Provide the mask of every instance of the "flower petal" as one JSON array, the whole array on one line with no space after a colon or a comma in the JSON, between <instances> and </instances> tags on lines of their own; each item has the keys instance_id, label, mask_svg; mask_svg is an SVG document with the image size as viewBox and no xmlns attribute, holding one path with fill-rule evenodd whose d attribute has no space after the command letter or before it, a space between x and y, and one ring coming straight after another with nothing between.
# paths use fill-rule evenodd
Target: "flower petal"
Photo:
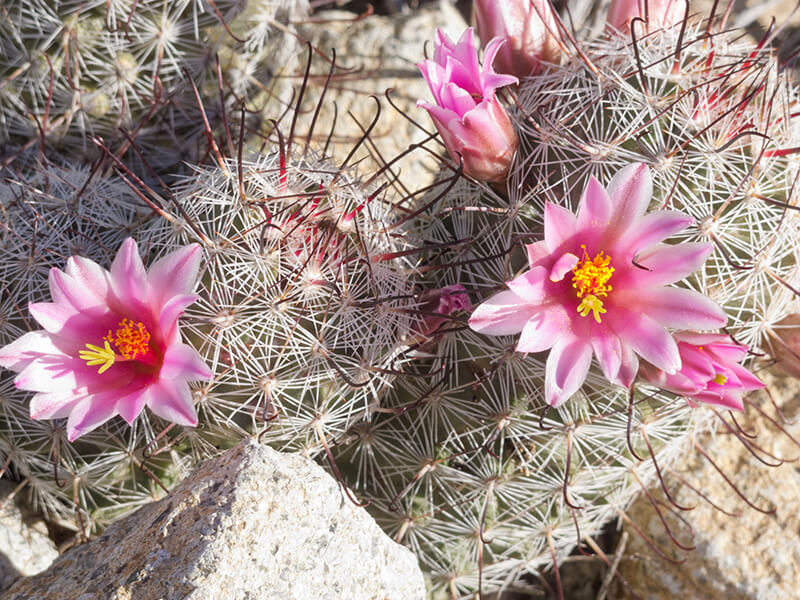
<instances>
[{"instance_id":1,"label":"flower petal","mask_svg":"<svg viewBox=\"0 0 800 600\"><path fill-rule=\"evenodd\" d=\"M74 390L61 391L36 393L31 399L29 409L31 418L35 420L63 418L68 416L76 404L84 399L87 395L79 393Z\"/></svg>"},{"instance_id":2,"label":"flower petal","mask_svg":"<svg viewBox=\"0 0 800 600\"><path fill-rule=\"evenodd\" d=\"M637 356L629 345L621 342L621 362L619 371L617 377L613 382L628 388L632 385L639 369L639 361Z\"/></svg>"},{"instance_id":3,"label":"flower petal","mask_svg":"<svg viewBox=\"0 0 800 600\"><path fill-rule=\"evenodd\" d=\"M107 334L108 330L116 325L118 319L110 312L92 315L81 312L66 304L59 304L47 302L29 304L29 311L31 315L47 332L65 341L70 341L81 347L86 343L98 343Z\"/></svg>"},{"instance_id":4,"label":"flower petal","mask_svg":"<svg viewBox=\"0 0 800 600\"><path fill-rule=\"evenodd\" d=\"M140 256L139 256L137 244L133 238L127 238L123 243L116 256L111 266L110 275L110 287L126 313L135 314L150 314L149 308L147 304L148 294L148 281L146 272Z\"/></svg>"},{"instance_id":5,"label":"flower petal","mask_svg":"<svg viewBox=\"0 0 800 600\"><path fill-rule=\"evenodd\" d=\"M622 346L618 336L609 330L608 328L596 327L597 333L592 336L592 345L599 364L604 375L609 381L616 382L622 362Z\"/></svg>"},{"instance_id":6,"label":"flower petal","mask_svg":"<svg viewBox=\"0 0 800 600\"><path fill-rule=\"evenodd\" d=\"M536 267L525 272L507 283L510 290L525 302L536 304L542 303L547 297L547 270L543 267Z\"/></svg>"},{"instance_id":7,"label":"flower petal","mask_svg":"<svg viewBox=\"0 0 800 600\"><path fill-rule=\"evenodd\" d=\"M79 256L72 256L67 261L65 269L65 273L71 277L76 283L94 295L98 300L103 301L107 300L109 289L108 272L93 261L87 258Z\"/></svg>"},{"instance_id":8,"label":"flower petal","mask_svg":"<svg viewBox=\"0 0 800 600\"><path fill-rule=\"evenodd\" d=\"M70 442L98 427L116 415L116 400L119 393L115 390L90 395L79 401L70 412L67 424L67 434Z\"/></svg>"},{"instance_id":9,"label":"flower petal","mask_svg":"<svg viewBox=\"0 0 800 600\"><path fill-rule=\"evenodd\" d=\"M79 311L104 313L108 311L106 297L99 298L93 290L57 268L52 268L49 274L49 287L54 303L65 304Z\"/></svg>"},{"instance_id":10,"label":"flower petal","mask_svg":"<svg viewBox=\"0 0 800 600\"><path fill-rule=\"evenodd\" d=\"M147 405L154 414L166 420L180 425L193 427L197 425L197 416L192 397L191 391L185 382L173 382L162 378L148 389Z\"/></svg>"},{"instance_id":11,"label":"flower petal","mask_svg":"<svg viewBox=\"0 0 800 600\"><path fill-rule=\"evenodd\" d=\"M34 359L43 355L54 354L63 354L55 344L52 336L45 331L41 330L31 332L27 333L13 342L1 348L0 349L0 366L19 372L30 363Z\"/></svg>"},{"instance_id":12,"label":"flower petal","mask_svg":"<svg viewBox=\"0 0 800 600\"><path fill-rule=\"evenodd\" d=\"M559 337L569 333L571 321L565 310L560 305L538 312L531 317L524 326L516 348L517 352L539 352L551 348Z\"/></svg>"},{"instance_id":13,"label":"flower petal","mask_svg":"<svg viewBox=\"0 0 800 600\"><path fill-rule=\"evenodd\" d=\"M563 242L571 237L575 234L576 226L576 218L570 211L565 208L551 202L546 202L544 210L544 233L546 242L548 247L551 252L555 252Z\"/></svg>"},{"instance_id":14,"label":"flower petal","mask_svg":"<svg viewBox=\"0 0 800 600\"><path fill-rule=\"evenodd\" d=\"M183 313L186 307L194 302L199 297L192 294L186 295L177 295L168 300L162 307L159 317L159 326L164 342L169 345L179 340L178 335L178 319Z\"/></svg>"},{"instance_id":15,"label":"flower petal","mask_svg":"<svg viewBox=\"0 0 800 600\"><path fill-rule=\"evenodd\" d=\"M561 281L567 273L571 271L576 266L580 259L575 255L571 253L565 253L554 264L549 276L550 281L555 282Z\"/></svg>"},{"instance_id":16,"label":"flower petal","mask_svg":"<svg viewBox=\"0 0 800 600\"><path fill-rule=\"evenodd\" d=\"M151 265L147 276L151 305L160 308L171 298L178 295L186 295L190 294L197 280L203 253L199 244L193 243L178 249L161 258Z\"/></svg>"},{"instance_id":17,"label":"flower petal","mask_svg":"<svg viewBox=\"0 0 800 600\"><path fill-rule=\"evenodd\" d=\"M193 348L185 344L177 343L168 347L165 353L159 377L164 379L176 381L203 380L209 380L213 378L213 374L197 351Z\"/></svg>"},{"instance_id":18,"label":"flower petal","mask_svg":"<svg viewBox=\"0 0 800 600\"><path fill-rule=\"evenodd\" d=\"M611 207L611 200L607 192L596 178L590 177L579 204L579 208L577 220L577 225L579 229L604 229L609 225L612 214Z\"/></svg>"},{"instance_id":19,"label":"flower petal","mask_svg":"<svg viewBox=\"0 0 800 600\"><path fill-rule=\"evenodd\" d=\"M691 217L678 211L656 211L643 216L630 231L623 242L632 254L637 254L662 241L675 233L684 229L694 221Z\"/></svg>"},{"instance_id":20,"label":"flower petal","mask_svg":"<svg viewBox=\"0 0 800 600\"><path fill-rule=\"evenodd\" d=\"M127 393L121 392L121 395L116 402L116 409L118 414L130 425L138 416L144 408L148 397L148 389L151 385L141 385L132 389Z\"/></svg>"},{"instance_id":21,"label":"flower petal","mask_svg":"<svg viewBox=\"0 0 800 600\"><path fill-rule=\"evenodd\" d=\"M714 302L702 294L693 290L678 288L661 288L634 290L621 290L614 294L614 305L623 306L628 310L643 313L666 327L703 330L708 329L714 329L725 326L727 318L723 310Z\"/></svg>"},{"instance_id":22,"label":"flower petal","mask_svg":"<svg viewBox=\"0 0 800 600\"><path fill-rule=\"evenodd\" d=\"M590 366L592 354L592 348L590 344L573 336L563 336L554 344L547 358L545 373L545 396L547 403L554 407L558 407L579 389L584 382Z\"/></svg>"},{"instance_id":23,"label":"flower petal","mask_svg":"<svg viewBox=\"0 0 800 600\"><path fill-rule=\"evenodd\" d=\"M518 333L522 330L527 322L541 307L527 303L512 291L502 291L492 296L477 307L472 314L469 320L469 325L474 331L491 335L508 335Z\"/></svg>"},{"instance_id":24,"label":"flower petal","mask_svg":"<svg viewBox=\"0 0 800 600\"><path fill-rule=\"evenodd\" d=\"M705 261L713 250L713 245L704 243L685 243L678 245L660 245L639 255L635 262L649 270L637 268L629 271L630 288L645 286L649 287L673 283L686 277L698 269Z\"/></svg>"},{"instance_id":25,"label":"flower petal","mask_svg":"<svg viewBox=\"0 0 800 600\"><path fill-rule=\"evenodd\" d=\"M622 232L644 214L652 197L653 184L648 167L642 163L634 163L618 171L612 179L607 188L611 201L615 227L618 232Z\"/></svg>"},{"instance_id":26,"label":"flower petal","mask_svg":"<svg viewBox=\"0 0 800 600\"><path fill-rule=\"evenodd\" d=\"M619 336L623 346L628 345L634 351L646 360L669 374L675 373L681 367L681 360L676 342L660 323L641 313L618 310L610 311L604 316L611 321L610 325Z\"/></svg>"}]
</instances>

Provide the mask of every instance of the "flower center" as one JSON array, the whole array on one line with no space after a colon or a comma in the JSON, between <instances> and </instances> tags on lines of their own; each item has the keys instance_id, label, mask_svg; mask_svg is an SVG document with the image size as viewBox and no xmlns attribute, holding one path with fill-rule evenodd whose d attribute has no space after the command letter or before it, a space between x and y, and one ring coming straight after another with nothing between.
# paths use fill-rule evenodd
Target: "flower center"
<instances>
[{"instance_id":1,"label":"flower center","mask_svg":"<svg viewBox=\"0 0 800 600\"><path fill-rule=\"evenodd\" d=\"M597 322L601 322L600 314L607 312L604 308L601 298L606 297L612 288L608 283L615 270L610 264L611 258L601 251L593 259L589 259L585 246L583 246L583 257L573 269L573 277L572 282L578 297L582 299L577 309L581 316L587 316L591 312Z\"/></svg>"},{"instance_id":2,"label":"flower center","mask_svg":"<svg viewBox=\"0 0 800 600\"><path fill-rule=\"evenodd\" d=\"M722 374L716 374L713 379L714 382L719 385L725 385L727 382L727 377Z\"/></svg>"},{"instance_id":3,"label":"flower center","mask_svg":"<svg viewBox=\"0 0 800 600\"><path fill-rule=\"evenodd\" d=\"M101 347L86 343L87 350L79 351L80 358L86 361L88 366L101 365L98 373L102 374L116 362L121 362L139 359L143 358L150 350L149 340L151 336L144 324L140 322L136 323L125 317L118 325L118 329L114 333L110 330L103 340L105 346ZM117 353L112 347L112 343L116 347Z\"/></svg>"}]
</instances>

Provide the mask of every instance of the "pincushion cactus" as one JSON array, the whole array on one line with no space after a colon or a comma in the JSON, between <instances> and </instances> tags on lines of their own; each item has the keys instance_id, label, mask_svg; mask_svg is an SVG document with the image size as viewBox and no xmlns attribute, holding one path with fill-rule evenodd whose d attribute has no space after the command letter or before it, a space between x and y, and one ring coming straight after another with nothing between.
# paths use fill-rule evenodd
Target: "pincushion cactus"
<instances>
[{"instance_id":1,"label":"pincushion cactus","mask_svg":"<svg viewBox=\"0 0 800 600\"><path fill-rule=\"evenodd\" d=\"M521 145L503 191L458 179L458 161L451 161L418 224L420 244L432 247L420 266L432 287L462 284L476 306L525 273L527 262L523 246L542 239L547 230L544 206L549 203L573 212L593 176L606 186L615 173L637 161L651 167L654 187L650 211L681 211L694 225L671 228L675 250L704 247L710 258L679 274L686 297L704 295L723 309L738 362L749 346L761 349L770 326L791 311L800 275L795 259L798 229L797 92L771 51L734 32L723 31L692 17L683 32L679 26L628 37L611 32L578 41L581 51L543 74L522 80L517 91L506 88ZM685 392L691 404L667 381L661 391L638 378L629 390L610 383L596 365L558 408L547 408L545 348L558 341L549 330L544 339L531 334L529 354L515 335L485 336L470 330L464 314L428 355L411 365L417 377L400 379L383 412L368 425L350 430L338 456L386 529L418 553L430 577L434 598L464 598L511 585L526 572L533 572L563 560L583 534L594 535L608 519L622 516L629 503L716 421L715 412L697 406L696 400L734 400ZM756 379L748 379L736 393L759 386ZM722 375L742 367L719 363ZM719 327L718 320L684 327ZM709 300L698 301L698 308L714 306ZM643 258L640 264L643 274L651 268Z\"/></svg>"}]
</instances>

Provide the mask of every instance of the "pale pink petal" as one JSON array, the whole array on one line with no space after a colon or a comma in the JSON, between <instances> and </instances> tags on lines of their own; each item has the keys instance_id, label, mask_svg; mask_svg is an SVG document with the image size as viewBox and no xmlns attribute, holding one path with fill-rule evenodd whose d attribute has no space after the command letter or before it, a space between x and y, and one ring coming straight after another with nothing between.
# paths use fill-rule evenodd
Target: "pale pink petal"
<instances>
[{"instance_id":1,"label":"pale pink petal","mask_svg":"<svg viewBox=\"0 0 800 600\"><path fill-rule=\"evenodd\" d=\"M639 255L635 262L645 268L636 268L629 271L629 277L626 283L632 287L648 286L649 287L669 284L683 279L698 269L705 261L713 250L713 245L702 243L686 243L678 245L666 245L658 246Z\"/></svg>"},{"instance_id":2,"label":"pale pink petal","mask_svg":"<svg viewBox=\"0 0 800 600\"><path fill-rule=\"evenodd\" d=\"M177 343L168 347L164 357L162 367L159 376L164 379L176 381L203 380L210 380L214 375L199 354L195 349L185 344Z\"/></svg>"},{"instance_id":3,"label":"pale pink petal","mask_svg":"<svg viewBox=\"0 0 800 600\"><path fill-rule=\"evenodd\" d=\"M687 329L714 329L725 326L727 318L723 310L714 302L707 297L693 290L678 288L647 288L639 290L631 289L618 291L614 295L614 305L623 307L627 310L644 314L667 327Z\"/></svg>"},{"instance_id":4,"label":"pale pink petal","mask_svg":"<svg viewBox=\"0 0 800 600\"><path fill-rule=\"evenodd\" d=\"M696 403L701 402L714 405L717 405L736 410L743 411L744 408L741 395L741 390L737 393L730 393L726 394L722 393L708 391L704 391L687 397Z\"/></svg>"},{"instance_id":5,"label":"pale pink petal","mask_svg":"<svg viewBox=\"0 0 800 600\"><path fill-rule=\"evenodd\" d=\"M576 218L570 211L565 208L551 202L546 202L544 210L544 233L548 248L551 252L555 252L566 240L574 236L576 228Z\"/></svg>"},{"instance_id":6,"label":"pale pink petal","mask_svg":"<svg viewBox=\"0 0 800 600\"><path fill-rule=\"evenodd\" d=\"M147 275L139 253L137 245L133 238L127 238L123 243L116 256L111 266L110 275L110 283L112 291L126 312L139 313L149 313L149 308L147 303L148 293L148 284Z\"/></svg>"},{"instance_id":7,"label":"pale pink petal","mask_svg":"<svg viewBox=\"0 0 800 600\"><path fill-rule=\"evenodd\" d=\"M737 364L732 364L727 367L736 375L740 382L742 387L747 391L761 389L767 386L762 381L743 367Z\"/></svg>"},{"instance_id":8,"label":"pale pink petal","mask_svg":"<svg viewBox=\"0 0 800 600\"><path fill-rule=\"evenodd\" d=\"M657 211L644 215L620 242L634 254L645 250L692 224L694 220L689 216L683 213L675 211Z\"/></svg>"},{"instance_id":9,"label":"pale pink petal","mask_svg":"<svg viewBox=\"0 0 800 600\"><path fill-rule=\"evenodd\" d=\"M525 246L529 264L529 267L544 266L542 263L548 262L551 260L550 253L546 242L543 240Z\"/></svg>"},{"instance_id":10,"label":"pale pink petal","mask_svg":"<svg viewBox=\"0 0 800 600\"><path fill-rule=\"evenodd\" d=\"M166 420L180 425L193 427L197 425L197 416L192 397L191 391L185 382L175 382L162 379L149 388L147 405L154 414Z\"/></svg>"},{"instance_id":11,"label":"pale pink petal","mask_svg":"<svg viewBox=\"0 0 800 600\"><path fill-rule=\"evenodd\" d=\"M43 355L54 354L58 355L63 354L61 350L54 342L52 336L45 331L37 330L26 334L0 349L0 366L19 372L34 359Z\"/></svg>"},{"instance_id":12,"label":"pale pink petal","mask_svg":"<svg viewBox=\"0 0 800 600\"><path fill-rule=\"evenodd\" d=\"M618 336L609 330L608 328L596 327L597 333L593 335L591 340L593 349L601 369L605 377L610 381L614 382L618 376L622 362L622 347Z\"/></svg>"},{"instance_id":13,"label":"pale pink petal","mask_svg":"<svg viewBox=\"0 0 800 600\"><path fill-rule=\"evenodd\" d=\"M67 424L67 434L70 442L98 427L116 415L116 404L117 392L115 391L103 392L91 395L78 402L70 412Z\"/></svg>"},{"instance_id":14,"label":"pale pink petal","mask_svg":"<svg viewBox=\"0 0 800 600\"><path fill-rule=\"evenodd\" d=\"M45 302L29 304L29 311L31 315L47 332L76 343L81 347L86 343L99 344L110 328L116 325L117 320L112 313L107 313L103 319L96 315L91 315L80 312L68 305Z\"/></svg>"},{"instance_id":15,"label":"pale pink petal","mask_svg":"<svg viewBox=\"0 0 800 600\"><path fill-rule=\"evenodd\" d=\"M59 355L47 355L34 360L24 367L14 379L14 383L18 388L36 392L61 392L81 387L77 377L76 369L89 368L78 359Z\"/></svg>"},{"instance_id":16,"label":"pale pink petal","mask_svg":"<svg viewBox=\"0 0 800 600\"><path fill-rule=\"evenodd\" d=\"M102 313L108 311L105 297L99 299L92 289L56 268L52 268L49 274L49 287L54 303L61 303L66 304L76 310Z\"/></svg>"},{"instance_id":17,"label":"pale pink petal","mask_svg":"<svg viewBox=\"0 0 800 600\"><path fill-rule=\"evenodd\" d=\"M571 253L565 253L554 264L549 276L550 281L555 282L561 281L567 273L569 273L576 266L580 259L575 255Z\"/></svg>"},{"instance_id":18,"label":"pale pink petal","mask_svg":"<svg viewBox=\"0 0 800 600\"><path fill-rule=\"evenodd\" d=\"M670 374L675 373L681 367L681 361L676 342L660 323L643 314L618 310L610 311L604 316L610 320L610 324L619 336L623 346L627 345L644 359Z\"/></svg>"},{"instance_id":19,"label":"pale pink petal","mask_svg":"<svg viewBox=\"0 0 800 600\"><path fill-rule=\"evenodd\" d=\"M200 245L195 243L180 248L161 258L151 265L147 276L150 294L150 301L154 307L163 307L166 302L174 296L190 294L197 280L203 254Z\"/></svg>"},{"instance_id":20,"label":"pale pink petal","mask_svg":"<svg viewBox=\"0 0 800 600\"><path fill-rule=\"evenodd\" d=\"M524 326L516 348L517 352L539 352L550 348L561 336L569 333L571 321L565 310L558 305L533 315Z\"/></svg>"},{"instance_id":21,"label":"pale pink petal","mask_svg":"<svg viewBox=\"0 0 800 600\"><path fill-rule=\"evenodd\" d=\"M648 167L642 163L634 163L617 172L607 187L607 191L611 200L613 216L613 226L618 232L622 232L645 213L652 195L653 185Z\"/></svg>"},{"instance_id":22,"label":"pale pink petal","mask_svg":"<svg viewBox=\"0 0 800 600\"><path fill-rule=\"evenodd\" d=\"M503 291L492 296L477 307L469 319L469 326L477 332L492 335L508 335L518 333L522 330L527 322L541 307L526 303L518 296L510 291Z\"/></svg>"},{"instance_id":23,"label":"pale pink petal","mask_svg":"<svg viewBox=\"0 0 800 600\"><path fill-rule=\"evenodd\" d=\"M547 270L543 267L536 267L507 282L509 289L525 302L536 304L542 303L547 298L548 292L547 282L548 278Z\"/></svg>"},{"instance_id":24,"label":"pale pink petal","mask_svg":"<svg viewBox=\"0 0 800 600\"><path fill-rule=\"evenodd\" d=\"M545 375L545 398L547 403L554 407L560 406L583 385L591 363L592 349L591 344L571 336L563 336L555 344L550 351L546 362Z\"/></svg>"},{"instance_id":25,"label":"pale pink petal","mask_svg":"<svg viewBox=\"0 0 800 600\"><path fill-rule=\"evenodd\" d=\"M66 274L73 278L76 282L90 293L94 295L99 301L103 301L107 299L109 290L108 272L92 260L79 256L72 256L67 261L65 269Z\"/></svg>"},{"instance_id":26,"label":"pale pink petal","mask_svg":"<svg viewBox=\"0 0 800 600\"><path fill-rule=\"evenodd\" d=\"M579 229L587 229L591 228L600 229L605 229L609 224L612 217L611 203L611 199L606 191L596 178L590 177L579 204L579 208L577 220L577 225Z\"/></svg>"},{"instance_id":27,"label":"pale pink petal","mask_svg":"<svg viewBox=\"0 0 800 600\"><path fill-rule=\"evenodd\" d=\"M621 362L619 371L617 377L613 382L628 388L632 385L639 369L639 361L637 356L629 345L621 342Z\"/></svg>"},{"instance_id":28,"label":"pale pink petal","mask_svg":"<svg viewBox=\"0 0 800 600\"><path fill-rule=\"evenodd\" d=\"M43 392L37 393L31 398L29 409L31 418L35 420L63 418L67 417L76 404L85 398L85 394L78 393L74 390L65 390L53 392Z\"/></svg>"}]
</instances>

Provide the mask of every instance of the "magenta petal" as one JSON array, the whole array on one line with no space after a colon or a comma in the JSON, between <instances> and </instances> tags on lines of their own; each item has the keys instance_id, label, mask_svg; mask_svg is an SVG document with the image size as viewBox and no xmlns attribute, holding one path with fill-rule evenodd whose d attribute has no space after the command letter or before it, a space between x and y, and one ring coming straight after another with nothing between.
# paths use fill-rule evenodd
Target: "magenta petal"
<instances>
[{"instance_id":1,"label":"magenta petal","mask_svg":"<svg viewBox=\"0 0 800 600\"><path fill-rule=\"evenodd\" d=\"M507 283L510 290L525 302L536 304L542 303L547 297L547 270L543 267L537 267L525 272Z\"/></svg>"},{"instance_id":2,"label":"magenta petal","mask_svg":"<svg viewBox=\"0 0 800 600\"><path fill-rule=\"evenodd\" d=\"M123 243L112 264L110 272L110 280L111 288L119 301L125 308L126 312L141 313L147 313L148 282L146 272L138 251L137 243L131 238L127 238Z\"/></svg>"},{"instance_id":3,"label":"magenta petal","mask_svg":"<svg viewBox=\"0 0 800 600\"><path fill-rule=\"evenodd\" d=\"M556 340L570 331L570 320L563 307L557 306L542 311L535 314L528 320L523 329L516 348L517 352L528 352L532 353L547 350L553 346Z\"/></svg>"},{"instance_id":4,"label":"magenta petal","mask_svg":"<svg viewBox=\"0 0 800 600\"><path fill-rule=\"evenodd\" d=\"M645 213L652 195L653 185L648 167L642 163L634 163L618 171L612 179L607 188L608 195L610 196L614 218L614 227L621 232Z\"/></svg>"},{"instance_id":5,"label":"magenta petal","mask_svg":"<svg viewBox=\"0 0 800 600\"><path fill-rule=\"evenodd\" d=\"M168 347L164 357L160 377L168 380L177 381L202 380L212 380L213 374L197 351L193 348L185 344L177 343Z\"/></svg>"},{"instance_id":6,"label":"magenta petal","mask_svg":"<svg viewBox=\"0 0 800 600\"><path fill-rule=\"evenodd\" d=\"M580 202L577 220L577 225L579 229L586 229L590 228L601 229L605 229L609 224L612 215L611 208L611 199L606 191L596 178L590 177Z\"/></svg>"},{"instance_id":7,"label":"magenta petal","mask_svg":"<svg viewBox=\"0 0 800 600\"><path fill-rule=\"evenodd\" d=\"M571 336L563 336L553 346L547 359L545 373L545 394L546 402L554 407L558 407L577 391L584 382L591 363L592 348L589 343Z\"/></svg>"},{"instance_id":8,"label":"magenta petal","mask_svg":"<svg viewBox=\"0 0 800 600\"><path fill-rule=\"evenodd\" d=\"M127 393L120 396L116 403L116 409L118 414L130 425L138 416L144 408L148 397L148 386L144 385L133 389Z\"/></svg>"},{"instance_id":9,"label":"magenta petal","mask_svg":"<svg viewBox=\"0 0 800 600\"><path fill-rule=\"evenodd\" d=\"M148 394L147 405L153 413L162 418L180 425L193 427L197 425L197 416L192 397L191 391L185 382L173 382L161 378L157 383L151 386Z\"/></svg>"},{"instance_id":10,"label":"magenta petal","mask_svg":"<svg viewBox=\"0 0 800 600\"><path fill-rule=\"evenodd\" d=\"M732 365L728 365L729 369L737 376L743 388L748 391L753 390L762 389L767 386L759 379L742 366L735 364Z\"/></svg>"},{"instance_id":11,"label":"magenta petal","mask_svg":"<svg viewBox=\"0 0 800 600\"><path fill-rule=\"evenodd\" d=\"M671 235L684 229L693 222L692 218L680 212L674 211L656 211L643 216L627 234L623 244L634 254L646 250L651 246L662 241Z\"/></svg>"},{"instance_id":12,"label":"magenta petal","mask_svg":"<svg viewBox=\"0 0 800 600\"><path fill-rule=\"evenodd\" d=\"M722 406L743 412L744 408L740 390L736 393L722 393L707 391L701 392L694 394L686 398L696 402L701 402L714 405Z\"/></svg>"},{"instance_id":13,"label":"magenta petal","mask_svg":"<svg viewBox=\"0 0 800 600\"><path fill-rule=\"evenodd\" d=\"M102 392L88 396L77 403L70 412L67 424L67 434L70 442L98 427L116 415L116 408L117 390Z\"/></svg>"},{"instance_id":14,"label":"magenta petal","mask_svg":"<svg viewBox=\"0 0 800 600\"><path fill-rule=\"evenodd\" d=\"M678 288L655 288L638 290L622 290L615 294L614 303L628 310L642 313L660 323L664 326L683 329L715 329L726 325L727 318L723 310L714 302L707 297L693 290Z\"/></svg>"},{"instance_id":15,"label":"magenta petal","mask_svg":"<svg viewBox=\"0 0 800 600\"><path fill-rule=\"evenodd\" d=\"M611 324L619 336L623 345L627 345L648 362L670 374L675 373L681 366L681 361L677 345L671 335L666 331L662 325L644 314L617 310L613 314L613 320ZM610 309L607 317L612 314Z\"/></svg>"},{"instance_id":16,"label":"magenta petal","mask_svg":"<svg viewBox=\"0 0 800 600\"><path fill-rule=\"evenodd\" d=\"M178 319L183 313L186 307L194 302L198 297L192 294L175 296L170 299L164 304L158 317L159 326L161 330L165 343L170 344L179 340L178 335Z\"/></svg>"},{"instance_id":17,"label":"magenta petal","mask_svg":"<svg viewBox=\"0 0 800 600\"><path fill-rule=\"evenodd\" d=\"M518 296L510 291L503 291L492 296L477 307L472 314L469 320L469 327L477 332L492 335L508 335L518 333L522 330L527 322L541 307L527 304Z\"/></svg>"},{"instance_id":18,"label":"magenta petal","mask_svg":"<svg viewBox=\"0 0 800 600\"><path fill-rule=\"evenodd\" d=\"M698 269L705 261L713 250L713 245L702 243L685 243L678 245L668 245L656 246L652 250L644 252L637 257L637 263L650 270L638 269L635 275L637 280L631 287L644 286L649 287L673 283L686 277Z\"/></svg>"},{"instance_id":19,"label":"magenta petal","mask_svg":"<svg viewBox=\"0 0 800 600\"><path fill-rule=\"evenodd\" d=\"M173 296L190 294L197 279L202 258L202 249L197 243L186 246L174 251L158 260L149 268L147 277L149 285L150 300L153 306L161 307Z\"/></svg>"},{"instance_id":20,"label":"magenta petal","mask_svg":"<svg viewBox=\"0 0 800 600\"><path fill-rule=\"evenodd\" d=\"M574 235L576 227L576 218L569 210L551 202L546 202L544 212L544 233L548 248L552 252L556 251L562 243Z\"/></svg>"}]
</instances>

